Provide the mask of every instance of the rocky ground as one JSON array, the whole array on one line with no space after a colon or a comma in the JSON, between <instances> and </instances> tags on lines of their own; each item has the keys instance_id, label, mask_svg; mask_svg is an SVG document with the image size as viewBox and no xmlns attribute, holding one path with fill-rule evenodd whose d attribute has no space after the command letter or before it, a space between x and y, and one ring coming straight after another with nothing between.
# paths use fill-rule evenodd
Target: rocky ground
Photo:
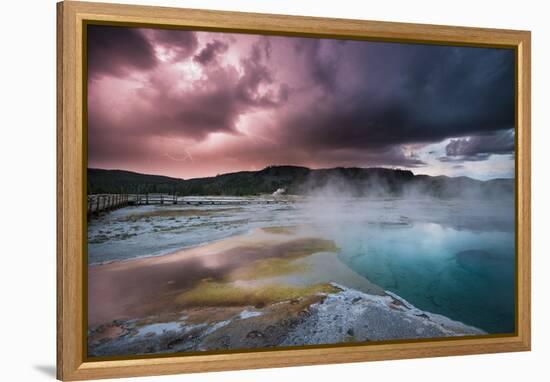
<instances>
[{"instance_id":1,"label":"rocky ground","mask_svg":"<svg viewBox=\"0 0 550 382\"><path fill-rule=\"evenodd\" d=\"M422 311L387 291L384 295L368 294L333 283L327 291L266 305L223 307L189 308L173 314L139 320L115 321L107 325L99 325L89 331L89 356L100 356L225 350L230 349L245 349L375 341L398 339L432 338L446 336L480 335L485 333L478 329L449 319L443 316Z\"/></svg>"}]
</instances>

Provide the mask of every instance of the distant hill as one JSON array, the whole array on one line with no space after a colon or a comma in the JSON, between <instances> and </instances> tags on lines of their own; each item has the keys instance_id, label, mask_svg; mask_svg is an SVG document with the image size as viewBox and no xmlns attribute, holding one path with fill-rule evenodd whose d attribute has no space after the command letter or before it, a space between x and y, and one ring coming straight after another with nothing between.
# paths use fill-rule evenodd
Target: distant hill
<instances>
[{"instance_id":1,"label":"distant hill","mask_svg":"<svg viewBox=\"0 0 550 382\"><path fill-rule=\"evenodd\" d=\"M120 170L88 169L88 193L167 193L181 195L218 195L239 196L265 194L270 194L280 188L284 188L287 194L301 195L323 193L335 196L343 195L358 196L401 196L426 195L445 198L456 197L485 197L514 196L514 179L497 179L486 181L475 180L467 177L456 177L415 175L410 171L406 170L379 168L347 168L313 169L295 166L271 166L259 171L246 171L224 174L213 177L190 179L181 179L155 175L150 175Z\"/></svg>"},{"instance_id":2,"label":"distant hill","mask_svg":"<svg viewBox=\"0 0 550 382\"><path fill-rule=\"evenodd\" d=\"M183 180L164 176L143 174L139 173L121 170L109 170L88 168L87 172L88 190L88 194L107 193L150 193L154 192L163 193L173 193L175 185Z\"/></svg>"}]
</instances>

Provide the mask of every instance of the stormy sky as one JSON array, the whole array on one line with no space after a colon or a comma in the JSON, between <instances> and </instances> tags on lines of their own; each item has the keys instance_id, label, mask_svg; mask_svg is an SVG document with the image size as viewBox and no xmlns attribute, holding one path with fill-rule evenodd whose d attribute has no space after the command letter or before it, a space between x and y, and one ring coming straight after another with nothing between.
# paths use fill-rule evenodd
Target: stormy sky
<instances>
[{"instance_id":1,"label":"stormy sky","mask_svg":"<svg viewBox=\"0 0 550 382\"><path fill-rule=\"evenodd\" d=\"M381 166L410 169L417 174L465 176L481 179L514 176L514 55L512 50L445 46L184 31L89 25L88 30L88 167L120 169L185 178L201 177L242 170L258 170L270 165L300 165L312 168Z\"/></svg>"}]
</instances>

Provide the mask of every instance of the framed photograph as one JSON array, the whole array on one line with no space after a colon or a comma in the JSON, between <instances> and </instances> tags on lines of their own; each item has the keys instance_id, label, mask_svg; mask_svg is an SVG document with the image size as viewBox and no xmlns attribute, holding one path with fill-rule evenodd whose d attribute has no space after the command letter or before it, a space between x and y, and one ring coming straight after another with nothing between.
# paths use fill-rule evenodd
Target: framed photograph
<instances>
[{"instance_id":1,"label":"framed photograph","mask_svg":"<svg viewBox=\"0 0 550 382\"><path fill-rule=\"evenodd\" d=\"M520 31L210 11L66 1L58 4L58 175L58 379L72 380L516 351L530 350L530 31Z\"/></svg>"}]
</instances>

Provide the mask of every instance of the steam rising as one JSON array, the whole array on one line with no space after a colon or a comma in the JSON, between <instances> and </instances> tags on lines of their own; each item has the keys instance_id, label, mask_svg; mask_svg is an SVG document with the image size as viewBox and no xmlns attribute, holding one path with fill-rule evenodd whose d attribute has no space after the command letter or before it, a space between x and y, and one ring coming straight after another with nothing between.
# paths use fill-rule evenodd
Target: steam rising
<instances>
[{"instance_id":1,"label":"steam rising","mask_svg":"<svg viewBox=\"0 0 550 382\"><path fill-rule=\"evenodd\" d=\"M303 215L317 230L321 229L325 235L328 226L330 230L359 232L371 225L382 225L389 228L407 228L418 222L438 224L458 229L489 230L513 231L515 214L513 181L509 179L500 179L482 182L466 178L429 177L411 178L404 174L402 178L387 178L376 176L360 181L352 180L348 177L330 175L323 179L308 178L302 185L300 190L306 197L297 205Z\"/></svg>"}]
</instances>

